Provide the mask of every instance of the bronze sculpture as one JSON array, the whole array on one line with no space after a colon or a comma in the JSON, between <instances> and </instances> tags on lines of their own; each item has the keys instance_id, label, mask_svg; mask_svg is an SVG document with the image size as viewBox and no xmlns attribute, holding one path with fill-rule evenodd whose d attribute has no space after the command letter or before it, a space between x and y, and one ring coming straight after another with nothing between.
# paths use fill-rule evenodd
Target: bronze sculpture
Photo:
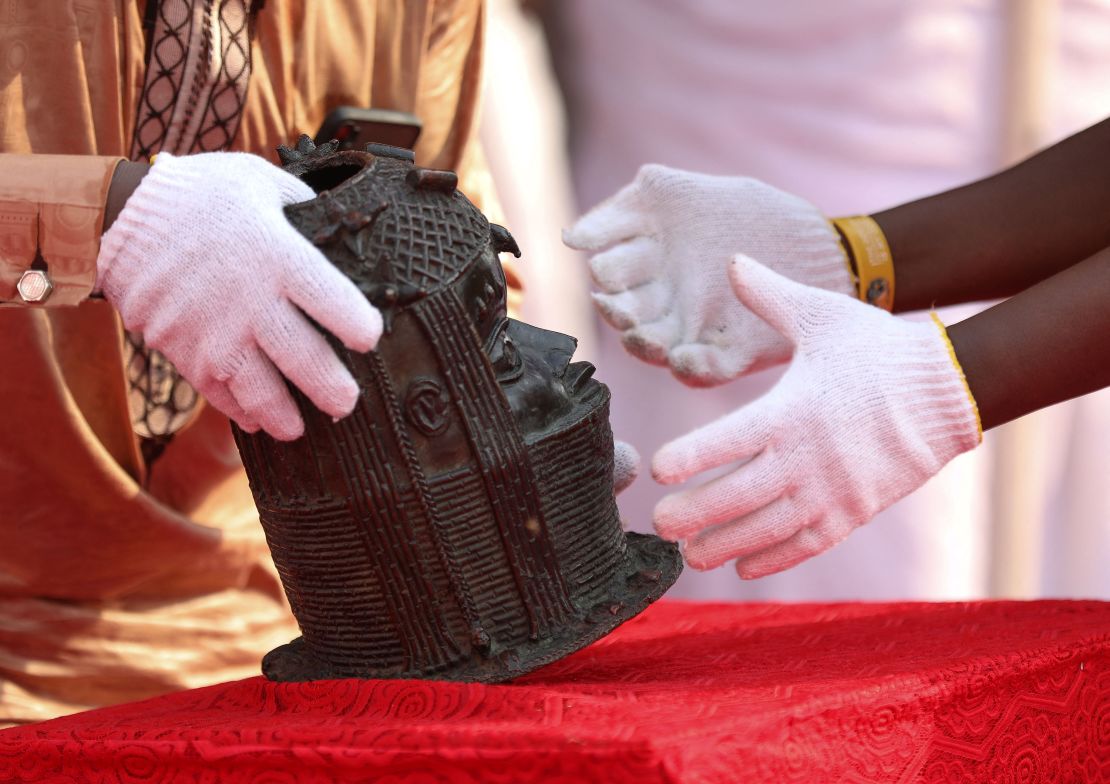
<instances>
[{"instance_id":1,"label":"bronze sculpture","mask_svg":"<svg viewBox=\"0 0 1110 784\"><path fill-rule=\"evenodd\" d=\"M288 219L341 269L383 313L386 331L376 351L359 355L331 341L363 390L353 415L334 423L291 387L306 422L306 436L288 443L236 430L236 437L272 553L303 636L265 656L262 671L274 681L347 677L427 677L491 682L509 679L577 650L641 611L668 588L681 570L678 548L655 537L622 531L613 494L613 446L608 421L609 389L592 379L593 366L571 360L576 341L505 317L505 281L497 253L519 251L507 230L493 225L457 190L455 173L417 168L409 151L372 144L364 151L343 151L302 138L295 149L280 149L285 168L313 186L317 199L285 208Z\"/></svg>"}]
</instances>

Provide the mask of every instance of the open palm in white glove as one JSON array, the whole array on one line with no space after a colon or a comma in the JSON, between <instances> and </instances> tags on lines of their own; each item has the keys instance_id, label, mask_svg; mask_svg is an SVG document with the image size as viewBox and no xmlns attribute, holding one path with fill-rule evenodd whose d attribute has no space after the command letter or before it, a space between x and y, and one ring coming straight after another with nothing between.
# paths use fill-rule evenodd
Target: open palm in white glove
<instances>
[{"instance_id":1,"label":"open palm in white glove","mask_svg":"<svg viewBox=\"0 0 1110 784\"><path fill-rule=\"evenodd\" d=\"M793 361L777 385L765 396L729 415L663 446L653 458L653 476L662 483L683 482L697 473L744 460L734 471L694 489L667 496L656 507L654 521L658 533L669 540L686 540L685 557L693 568L711 569L733 559L742 578L753 578L786 569L831 547L883 509L923 484L953 457L976 446L982 437L976 407L940 322L908 322L854 299L795 283L745 257L737 256L730 269L731 286L742 303L794 345Z\"/></svg>"},{"instance_id":2,"label":"open palm in white glove","mask_svg":"<svg viewBox=\"0 0 1110 784\"><path fill-rule=\"evenodd\" d=\"M650 363L669 366L676 377L692 386L712 386L789 359L791 344L734 298L727 281L728 262L736 252L762 259L787 278L848 295L854 290L846 259L833 228L812 204L751 178L704 176L656 165L643 166L634 181L580 219L564 233L564 243L575 249L600 252L590 260L591 275L601 292L593 296L601 315L622 333L622 343L630 353Z\"/></svg>"},{"instance_id":3,"label":"open palm in white glove","mask_svg":"<svg viewBox=\"0 0 1110 784\"><path fill-rule=\"evenodd\" d=\"M351 282L285 220L283 206L315 197L308 185L257 156L241 153L210 153L179 157L162 152L104 237L99 255L97 287L120 313L127 328L142 333L146 344L162 352L207 400L248 432L262 429L278 439L291 440L303 434L304 424L284 379L293 383L321 410L337 418L350 414L358 398L359 387L307 314L349 348L363 353L375 347L382 331L382 317Z\"/></svg>"}]
</instances>

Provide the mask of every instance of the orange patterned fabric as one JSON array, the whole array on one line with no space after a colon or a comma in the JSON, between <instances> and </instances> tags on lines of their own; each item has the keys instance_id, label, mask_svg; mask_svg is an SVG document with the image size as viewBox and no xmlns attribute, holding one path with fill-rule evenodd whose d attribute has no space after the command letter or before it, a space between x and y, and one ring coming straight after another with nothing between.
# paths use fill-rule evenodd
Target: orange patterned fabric
<instances>
[{"instance_id":1,"label":"orange patterned fabric","mask_svg":"<svg viewBox=\"0 0 1110 784\"><path fill-rule=\"evenodd\" d=\"M494 686L430 681L340 681L277 685L257 677L0 733L0 778L16 782L299 782L458 782L651 784L761 782L881 783L958 782L1110 782L1110 603L1053 601L954 604L704 605L663 601L589 648L511 684Z\"/></svg>"},{"instance_id":2,"label":"orange patterned fabric","mask_svg":"<svg viewBox=\"0 0 1110 784\"><path fill-rule=\"evenodd\" d=\"M262 654L296 635L225 418L208 407L174 439L148 476L132 432L128 409L119 318L106 302L88 300L76 308L0 308L0 704L0 726L36 721L73 711L256 674ZM39 0L0 3L0 285L8 296L35 240L45 256L95 259L88 233L56 233L50 226L71 224L67 206L79 202L81 227L98 222L108 163L128 154L144 75L143 0ZM258 19L252 54L253 71L235 147L275 159L274 147L316 130L329 108L343 104L414 110L426 123L417 154L423 165L460 168L464 188L482 181L473 146L482 35L482 0L363 0L357 3L268 0ZM94 269L69 269L74 291L88 291Z\"/></svg>"}]
</instances>

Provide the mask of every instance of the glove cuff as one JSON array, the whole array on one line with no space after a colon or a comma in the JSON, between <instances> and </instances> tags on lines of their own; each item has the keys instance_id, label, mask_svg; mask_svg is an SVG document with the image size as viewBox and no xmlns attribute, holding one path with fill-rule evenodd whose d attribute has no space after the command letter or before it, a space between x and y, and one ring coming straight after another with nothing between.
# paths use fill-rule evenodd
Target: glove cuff
<instances>
[{"instance_id":1,"label":"glove cuff","mask_svg":"<svg viewBox=\"0 0 1110 784\"><path fill-rule=\"evenodd\" d=\"M180 200L182 189L200 176L191 167L175 165L178 157L164 152L159 154L148 172L131 195L108 231L103 235L97 261L97 277L94 291L101 292L110 300L123 293L119 289L123 281L119 278L127 274L125 268L130 267L132 261L151 258L161 237L172 231L173 216L181 214Z\"/></svg>"},{"instance_id":2,"label":"glove cuff","mask_svg":"<svg viewBox=\"0 0 1110 784\"><path fill-rule=\"evenodd\" d=\"M923 328L924 340L915 346L909 346L895 361L901 366L900 381L914 391L904 414L911 420L911 431L924 440L937 460L936 471L957 455L975 448L982 440L982 428L977 405L942 322L933 312L931 324L915 323L915 327Z\"/></svg>"},{"instance_id":3,"label":"glove cuff","mask_svg":"<svg viewBox=\"0 0 1110 784\"><path fill-rule=\"evenodd\" d=\"M957 375L966 400L969 404L974 420L976 438L975 445L982 441L983 431L978 405L967 381L966 376L956 354L955 350L947 334L946 328L936 312L932 310L930 317L940 334L947 352L949 360Z\"/></svg>"}]
</instances>

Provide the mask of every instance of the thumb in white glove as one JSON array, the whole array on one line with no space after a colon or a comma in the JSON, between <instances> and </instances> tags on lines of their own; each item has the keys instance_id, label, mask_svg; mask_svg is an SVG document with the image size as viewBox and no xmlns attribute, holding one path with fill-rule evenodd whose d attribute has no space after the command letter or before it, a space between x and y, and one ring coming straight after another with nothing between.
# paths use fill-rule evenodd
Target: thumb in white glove
<instances>
[{"instance_id":1,"label":"thumb in white glove","mask_svg":"<svg viewBox=\"0 0 1110 784\"><path fill-rule=\"evenodd\" d=\"M162 352L209 402L251 433L261 428L279 440L292 440L303 434L303 421L282 376L288 379L322 410L336 418L350 414L360 394L356 383L323 336L305 317L309 316L354 352L374 349L383 328L380 314L350 281L286 221L282 206L315 197L308 185L257 156L240 153L210 153L179 157L162 152L103 238L99 255L97 287L120 313L127 328L142 333L146 344Z\"/></svg>"},{"instance_id":2,"label":"thumb in white glove","mask_svg":"<svg viewBox=\"0 0 1110 784\"><path fill-rule=\"evenodd\" d=\"M685 557L693 568L709 569L735 558L739 576L749 579L786 569L831 547L883 509L923 484L953 457L976 446L982 440L978 412L941 322L910 322L848 297L794 283L745 257L737 255L729 274L737 298L794 344L793 361L777 385L761 399L662 447L653 458L653 475L662 483L681 482L700 472L744 460L734 471L694 489L667 496L657 506L653 520L661 537L686 541Z\"/></svg>"},{"instance_id":3,"label":"thumb in white glove","mask_svg":"<svg viewBox=\"0 0 1110 784\"><path fill-rule=\"evenodd\" d=\"M833 228L812 204L751 178L707 176L654 165L643 166L632 183L577 221L564 235L564 242L572 248L600 252L590 260L591 275L600 291L593 297L602 316L622 334L622 343L630 353L650 363L669 366L676 377L693 386L715 385L789 359L791 344L733 297L727 281L728 262L737 251L768 260L775 270L792 279L851 296L854 288L846 257Z\"/></svg>"}]
</instances>

